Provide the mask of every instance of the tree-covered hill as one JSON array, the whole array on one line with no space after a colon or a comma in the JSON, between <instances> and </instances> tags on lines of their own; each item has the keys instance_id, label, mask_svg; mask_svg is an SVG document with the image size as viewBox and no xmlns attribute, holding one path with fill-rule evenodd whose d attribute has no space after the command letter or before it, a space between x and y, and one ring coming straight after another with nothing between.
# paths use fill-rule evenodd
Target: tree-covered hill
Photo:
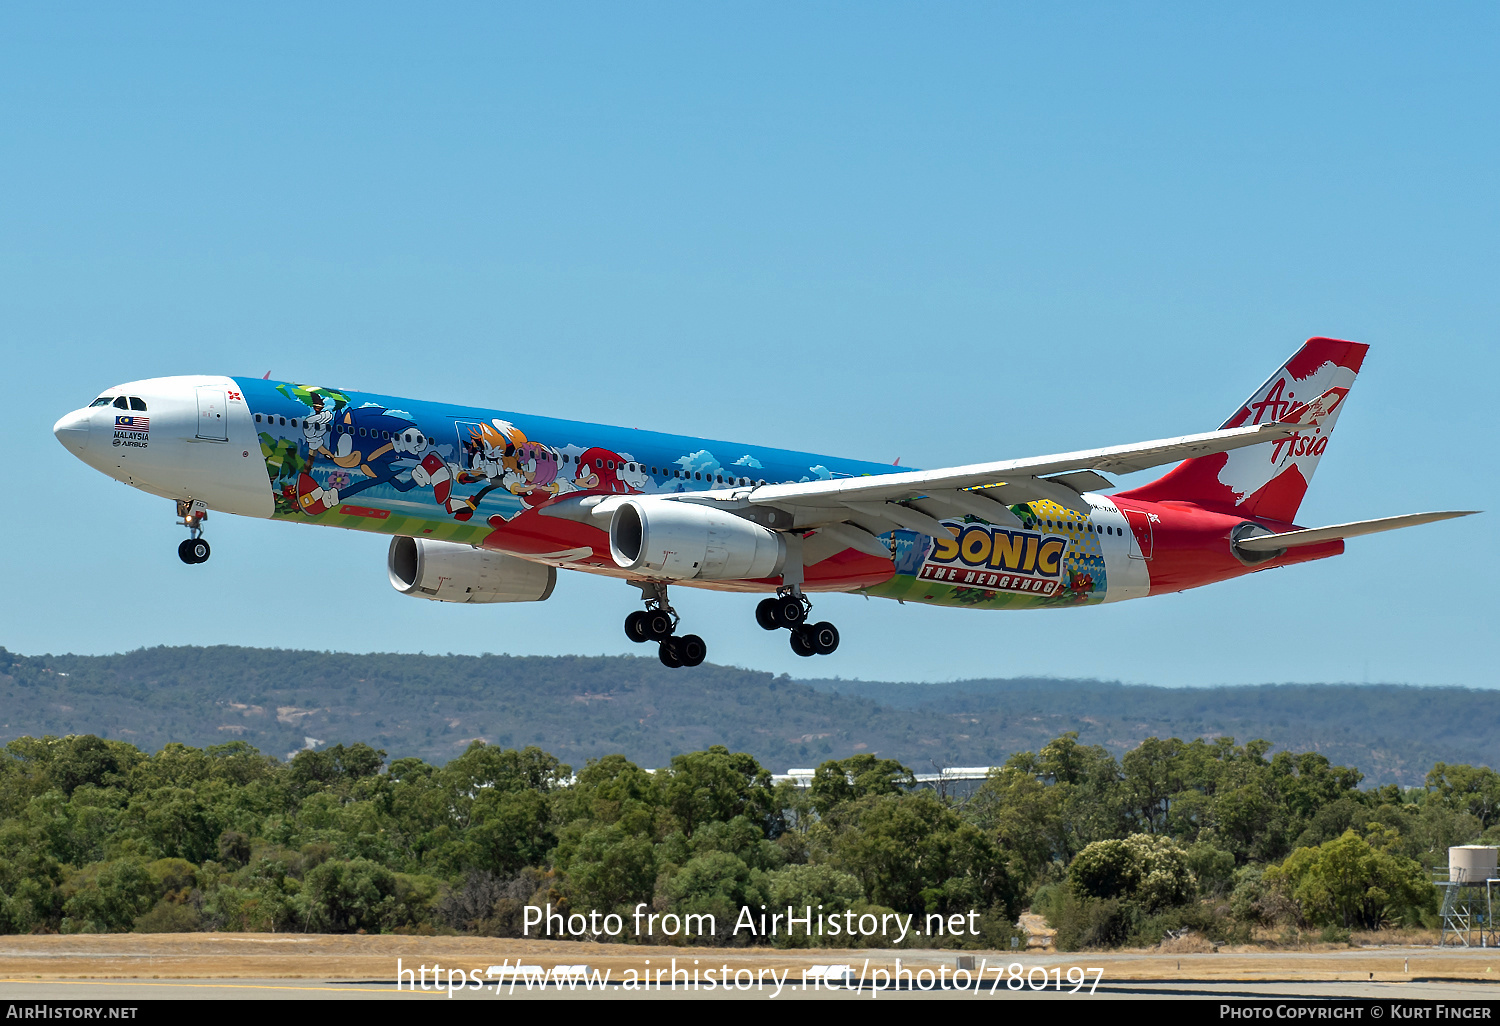
<instances>
[{"instance_id":1,"label":"tree-covered hill","mask_svg":"<svg viewBox=\"0 0 1500 1026\"><path fill-rule=\"evenodd\" d=\"M1084 680L1017 679L925 684L793 680L719 665L672 671L646 658L368 655L222 647L149 648L112 656L18 656L0 649L0 742L17 737L89 733L124 740L151 752L172 741L200 747L239 739L280 757L318 742L367 743L398 757L415 756L440 764L459 755L474 738L505 747L538 746L573 764L617 752L644 766L665 766L673 754L722 744L779 771L866 752L898 760L923 773L936 765L1000 765L1015 751L1034 750L1067 730L1120 756L1149 736L1274 738L1281 747L1322 753L1337 764L1358 766L1369 783L1417 785L1438 761L1495 765L1500 759L1500 692L1387 685L1298 685L1173 689Z\"/></svg>"},{"instance_id":2,"label":"tree-covered hill","mask_svg":"<svg viewBox=\"0 0 1500 1026\"><path fill-rule=\"evenodd\" d=\"M935 684L816 680L804 682L820 692L867 699L891 708L975 718L988 725L991 717L1003 720L1005 727L994 729L1014 751L1035 748L1063 731L1078 731L1081 740L1122 755L1149 737L1274 738L1281 749L1317 751L1337 764L1360 767L1368 783L1421 784L1431 763L1442 761L1495 765L1500 762L1500 692L1484 689L1383 684L1275 684L1189 688L1165 688L1100 681L1020 678Z\"/></svg>"}]
</instances>

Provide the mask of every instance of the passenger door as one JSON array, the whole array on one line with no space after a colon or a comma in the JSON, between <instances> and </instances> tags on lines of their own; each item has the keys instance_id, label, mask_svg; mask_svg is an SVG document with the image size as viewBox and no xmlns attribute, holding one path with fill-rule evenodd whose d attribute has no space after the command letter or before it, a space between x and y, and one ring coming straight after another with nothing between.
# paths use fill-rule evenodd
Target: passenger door
<instances>
[{"instance_id":1,"label":"passenger door","mask_svg":"<svg viewBox=\"0 0 1500 1026\"><path fill-rule=\"evenodd\" d=\"M201 386L196 389L198 413L198 424L196 438L205 440L227 441L226 394L224 389L210 386Z\"/></svg>"}]
</instances>

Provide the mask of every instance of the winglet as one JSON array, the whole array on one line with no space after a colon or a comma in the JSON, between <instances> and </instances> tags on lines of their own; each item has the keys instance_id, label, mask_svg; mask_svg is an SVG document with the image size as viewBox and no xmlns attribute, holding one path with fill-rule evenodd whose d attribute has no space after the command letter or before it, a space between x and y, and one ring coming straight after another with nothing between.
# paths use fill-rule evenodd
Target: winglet
<instances>
[{"instance_id":1,"label":"winglet","mask_svg":"<svg viewBox=\"0 0 1500 1026\"><path fill-rule=\"evenodd\" d=\"M263 376L262 380L269 380L270 374L269 369Z\"/></svg>"}]
</instances>

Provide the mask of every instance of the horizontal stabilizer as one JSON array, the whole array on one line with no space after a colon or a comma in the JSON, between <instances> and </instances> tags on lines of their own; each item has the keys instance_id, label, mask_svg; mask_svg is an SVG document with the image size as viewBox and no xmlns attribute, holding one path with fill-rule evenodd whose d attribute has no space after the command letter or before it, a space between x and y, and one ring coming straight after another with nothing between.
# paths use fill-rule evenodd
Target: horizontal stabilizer
<instances>
[{"instance_id":1,"label":"horizontal stabilizer","mask_svg":"<svg viewBox=\"0 0 1500 1026\"><path fill-rule=\"evenodd\" d=\"M1261 535L1236 541L1235 547L1246 552L1273 552L1290 548L1387 531L1470 515L1481 511L1441 511L1404 515L1310 529L1304 529L1278 534Z\"/></svg>"}]
</instances>

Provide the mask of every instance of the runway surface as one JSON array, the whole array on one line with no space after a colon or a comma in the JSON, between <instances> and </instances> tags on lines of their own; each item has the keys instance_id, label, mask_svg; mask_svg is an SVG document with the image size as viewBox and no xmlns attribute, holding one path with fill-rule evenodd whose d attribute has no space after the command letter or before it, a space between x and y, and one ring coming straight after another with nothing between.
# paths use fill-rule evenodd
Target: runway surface
<instances>
[{"instance_id":1,"label":"runway surface","mask_svg":"<svg viewBox=\"0 0 1500 1026\"><path fill-rule=\"evenodd\" d=\"M772 986L747 990L670 988L630 989L616 984L590 989L549 984L544 987L507 986L456 990L450 997L446 990L414 990L378 982L296 981L281 979L231 980L0 980L0 1002L55 1001L85 1004L96 1002L123 1003L146 1000L372 1000L403 1001L626 1000L633 998L679 1000L831 1000L849 1001L928 1000L1010 1001L1021 1000L1084 1001L1148 999L1282 1000L1373 999L1379 1001L1435 1000L1449 1002L1500 1002L1500 987L1491 984L1450 981L1415 981L1408 983L1344 981L1243 981L1195 980L1102 982L1091 996L1086 988L1080 993L1000 989L992 994L987 986L977 994L967 990L875 990L868 985L858 990L804 987L795 980L776 993Z\"/></svg>"}]
</instances>

